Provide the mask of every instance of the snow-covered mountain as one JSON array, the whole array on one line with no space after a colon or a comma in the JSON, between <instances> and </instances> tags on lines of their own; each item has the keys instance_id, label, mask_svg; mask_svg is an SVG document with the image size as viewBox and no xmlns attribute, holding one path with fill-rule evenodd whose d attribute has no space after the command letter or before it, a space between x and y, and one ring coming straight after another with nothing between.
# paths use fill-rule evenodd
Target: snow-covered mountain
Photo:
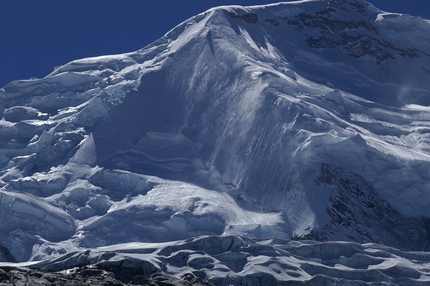
<instances>
[{"instance_id":1,"label":"snow-covered mountain","mask_svg":"<svg viewBox=\"0 0 430 286\"><path fill-rule=\"evenodd\" d=\"M429 242L430 190L430 21L414 17L384 12L361 0L310 0L249 7L231 6L214 8L187 20L150 45L133 53L76 60L58 68L43 79L13 81L0 90L0 260L26 262L38 268L62 270L88 263L116 260L116 256L88 255L89 251L130 254L135 260L152 261L156 270L179 276L189 271L216 284L264 283L255 277L263 276L271 281L327 281L317 275L328 275L333 282L342 279L395 282L404 281L430 281L427 253L414 254L398 251L426 250ZM232 257L229 244L240 240L244 248ZM190 256L200 255L217 244L220 253L207 253L191 264ZM291 239L308 239L334 242L286 243ZM189 255L176 258L177 244ZM423 260L420 270L411 261L417 257ZM360 272L349 277L343 267ZM314 263L309 252L323 260ZM200 241L199 247L189 246L192 241ZM400 277L393 272L404 269ZM214 258L224 263L210 263Z\"/></svg>"}]
</instances>

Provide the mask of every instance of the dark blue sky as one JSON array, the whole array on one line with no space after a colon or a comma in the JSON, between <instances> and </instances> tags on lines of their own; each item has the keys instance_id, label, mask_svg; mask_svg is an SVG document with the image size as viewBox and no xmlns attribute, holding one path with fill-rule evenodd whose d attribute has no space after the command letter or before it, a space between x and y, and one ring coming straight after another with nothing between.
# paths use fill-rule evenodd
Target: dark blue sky
<instances>
[{"instance_id":1,"label":"dark blue sky","mask_svg":"<svg viewBox=\"0 0 430 286\"><path fill-rule=\"evenodd\" d=\"M29 0L0 0L0 88L13 79L27 79L31 77L43 77L52 71L55 66L64 64L72 60L92 56L122 53L136 50L143 47L162 36L169 30L187 18L204 11L214 6L235 4L242 5L251 5L273 3L277 0L187 0L130 0L126 1L112 0L76 0L72 1L48 0L39 1ZM384 11L406 13L430 19L430 0L369 0L373 4Z\"/></svg>"}]
</instances>

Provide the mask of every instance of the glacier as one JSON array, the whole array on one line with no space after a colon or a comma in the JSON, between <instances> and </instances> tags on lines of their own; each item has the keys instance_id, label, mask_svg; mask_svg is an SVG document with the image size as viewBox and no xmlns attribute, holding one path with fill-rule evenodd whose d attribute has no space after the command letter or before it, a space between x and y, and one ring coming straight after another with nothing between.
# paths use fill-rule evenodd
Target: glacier
<instances>
[{"instance_id":1,"label":"glacier","mask_svg":"<svg viewBox=\"0 0 430 286\"><path fill-rule=\"evenodd\" d=\"M308 0L249 7L233 6L216 7L184 21L158 40L136 52L76 60L59 67L44 78L13 81L0 89L0 259L0 267L26 267L42 271L65 271L88 263L100 268L117 263L131 263L149 275L159 271L179 278L188 273L217 285L267 285L279 283L333 283L343 285L353 281L403 284L430 283L428 257L430 209L430 135L430 23L425 19L382 11L362 0Z\"/></svg>"}]
</instances>

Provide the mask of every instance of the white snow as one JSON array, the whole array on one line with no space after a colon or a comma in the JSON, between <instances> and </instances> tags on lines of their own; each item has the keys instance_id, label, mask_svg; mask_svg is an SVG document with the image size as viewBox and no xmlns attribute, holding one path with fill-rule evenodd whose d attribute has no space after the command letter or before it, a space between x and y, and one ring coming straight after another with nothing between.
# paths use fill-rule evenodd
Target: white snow
<instances>
[{"instance_id":1,"label":"white snow","mask_svg":"<svg viewBox=\"0 0 430 286\"><path fill-rule=\"evenodd\" d=\"M281 240L253 240L248 238L233 236L204 236L199 238L163 243L134 243L120 244L78 251L57 259L30 263L21 263L17 265L53 271L66 271L80 265L84 261L90 264L102 263L106 265L120 262L129 267L138 267L145 271L163 271L178 277L186 273L192 273L209 281L216 285L273 285L281 283L296 283L335 284L339 283L350 284L385 283L399 285L430 282L429 269L429 254L422 252L401 252L395 249L371 244L362 245L354 243L334 242L322 243L306 241L302 242L289 242ZM10 266L10 263L0 263L0 266Z\"/></svg>"},{"instance_id":2,"label":"white snow","mask_svg":"<svg viewBox=\"0 0 430 286\"><path fill-rule=\"evenodd\" d=\"M133 53L76 60L58 68L45 78L12 82L1 89L0 152L1 220L0 239L20 261L50 259L65 253L100 247L99 251L120 251L124 248L164 248L188 243L171 241L207 235L217 235L191 241L217 244L243 241L238 236L289 239L294 235L302 235L329 222L326 212L332 193L315 185L321 163L332 164L352 173L357 173L400 213L408 217L430 217L430 140L429 77L430 69L428 22L414 17L384 13L369 6L366 15L356 18L376 25L381 39L395 45L397 50L386 47L394 58L379 63L370 57L352 58L342 49L312 49L305 43L302 29L288 22L304 11L312 14L326 7L327 1L297 1L264 6L215 8L191 18L179 25L153 44ZM260 256L250 250L244 255L232 256L228 250L214 255L190 254L188 264L207 266L206 275L217 282L225 276L233 283L254 283L288 279L300 281L328 281L325 275L347 279L385 279L384 269L400 271L411 281L428 281L426 266L419 266L406 252L403 259L369 253L367 245L332 243L327 252L337 253L333 261L327 262L326 244L300 243L288 245L265 253L263 242L252 242ZM185 264L166 269L176 275L187 272L190 266ZM413 45L418 56L403 56L398 50L411 50ZM257 23L247 23L245 15L258 15ZM308 254L313 252L325 254L313 260ZM318 30L312 28L309 33L318 37ZM155 252L152 258L162 260L160 254Z\"/></svg>"}]
</instances>

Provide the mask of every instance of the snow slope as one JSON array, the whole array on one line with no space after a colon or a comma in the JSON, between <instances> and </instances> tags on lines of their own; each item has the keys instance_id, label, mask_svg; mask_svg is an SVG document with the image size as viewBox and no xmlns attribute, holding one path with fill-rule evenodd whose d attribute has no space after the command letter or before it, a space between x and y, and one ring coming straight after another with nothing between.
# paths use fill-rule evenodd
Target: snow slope
<instances>
[{"instance_id":1,"label":"snow slope","mask_svg":"<svg viewBox=\"0 0 430 286\"><path fill-rule=\"evenodd\" d=\"M424 250L428 242L427 226L430 215L429 131L430 123L430 53L429 22L418 18L384 12L361 0L301 1L250 7L229 6L214 8L185 21L154 43L133 53L76 60L58 68L43 79L13 81L0 90L0 241L19 262L50 259L73 251L131 242L164 243L204 235L240 235L259 239L278 238L305 238L380 243L408 250Z\"/></svg>"}]
</instances>

